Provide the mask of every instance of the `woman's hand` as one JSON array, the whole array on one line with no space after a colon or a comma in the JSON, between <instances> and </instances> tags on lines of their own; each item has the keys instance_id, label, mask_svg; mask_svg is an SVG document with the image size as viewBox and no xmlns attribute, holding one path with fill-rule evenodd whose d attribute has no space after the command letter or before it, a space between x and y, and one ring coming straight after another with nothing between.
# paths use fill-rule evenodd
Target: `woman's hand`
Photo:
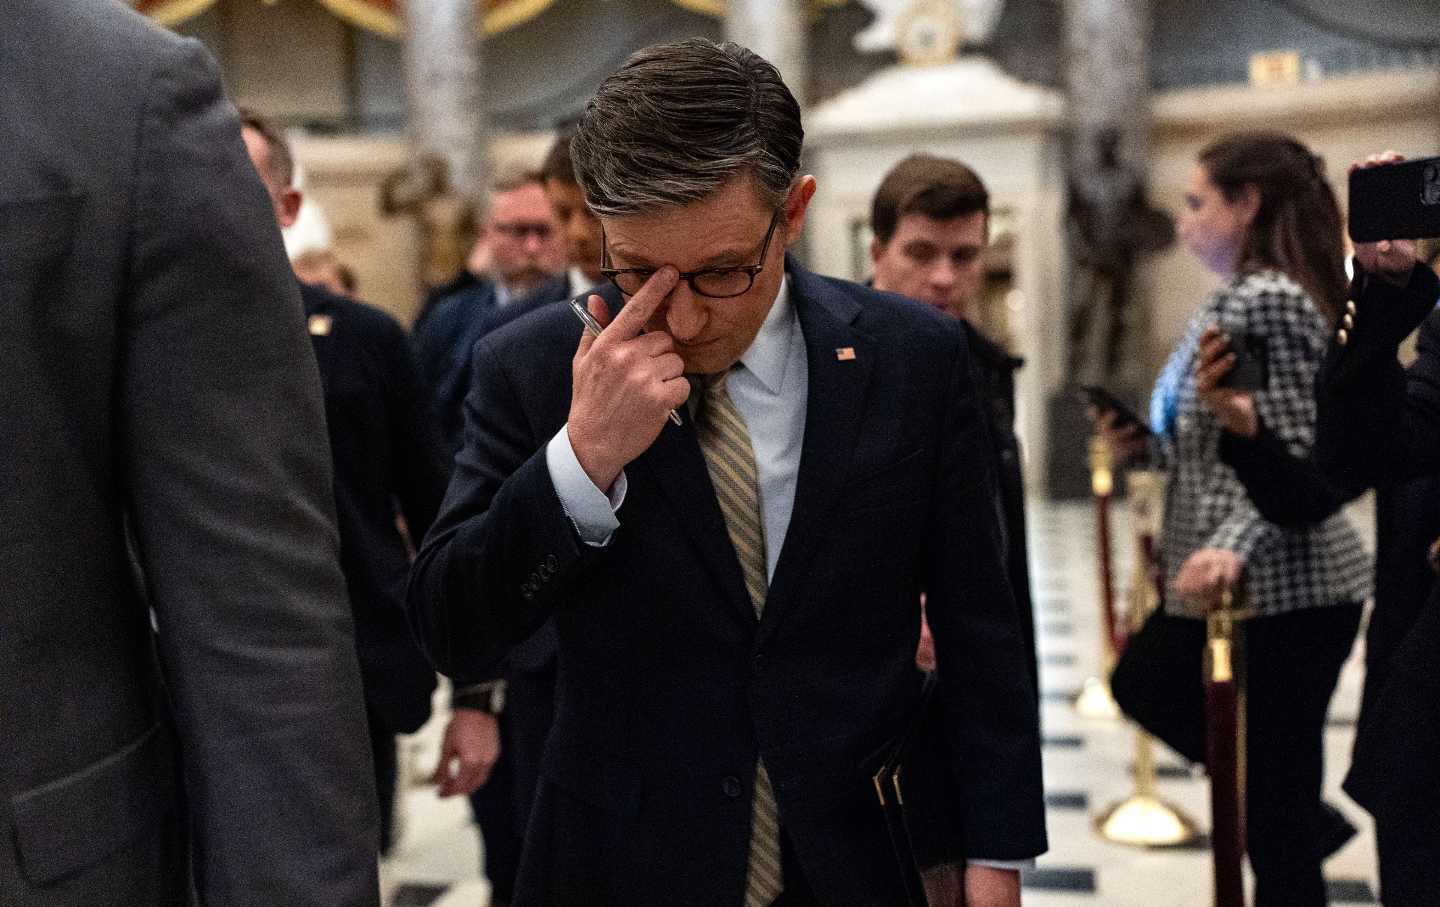
<instances>
[{"instance_id":1,"label":"woman's hand","mask_svg":"<svg viewBox=\"0 0 1440 907\"><path fill-rule=\"evenodd\" d=\"M1245 564L1238 553L1225 549L1205 548L1193 552L1181 566L1175 581L1175 591L1183 597L1202 602L1209 606L1217 604L1224 591L1235 589Z\"/></svg>"},{"instance_id":2,"label":"woman's hand","mask_svg":"<svg viewBox=\"0 0 1440 907\"><path fill-rule=\"evenodd\" d=\"M1124 422L1114 410L1098 408L1092 405L1087 409L1087 413L1102 437L1110 447L1117 465L1130 465L1145 458L1148 451L1148 440L1145 432L1132 422Z\"/></svg>"},{"instance_id":3,"label":"woman's hand","mask_svg":"<svg viewBox=\"0 0 1440 907\"><path fill-rule=\"evenodd\" d=\"M1201 401L1212 411L1224 428L1232 434L1249 439L1255 438L1260 430L1252 393L1219 386L1220 381L1235 365L1236 355L1230 348L1229 339L1214 325L1210 325L1201 336L1195 367L1196 390Z\"/></svg>"},{"instance_id":4,"label":"woman's hand","mask_svg":"<svg viewBox=\"0 0 1440 907\"><path fill-rule=\"evenodd\" d=\"M1377 242L1354 244L1354 256L1365 271L1402 287L1408 281L1410 273L1418 260L1417 243L1413 240L1382 240ZM1357 170L1404 162L1405 158L1393 151L1389 150L1382 153L1371 155L1362 163L1353 163L1349 169L1350 174Z\"/></svg>"}]
</instances>

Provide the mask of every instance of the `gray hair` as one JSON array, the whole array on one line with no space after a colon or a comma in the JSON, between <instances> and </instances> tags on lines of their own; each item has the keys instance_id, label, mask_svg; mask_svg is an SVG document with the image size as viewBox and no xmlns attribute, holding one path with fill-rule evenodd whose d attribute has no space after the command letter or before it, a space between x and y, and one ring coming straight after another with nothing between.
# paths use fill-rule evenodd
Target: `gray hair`
<instances>
[{"instance_id":1,"label":"gray hair","mask_svg":"<svg viewBox=\"0 0 1440 907\"><path fill-rule=\"evenodd\" d=\"M584 112L571 145L574 170L591 210L599 216L624 217L687 205L706 198L738 174L750 173L763 200L779 208L798 174L804 135L798 102L771 64L742 46L696 38L640 50L600 85Z\"/></svg>"}]
</instances>

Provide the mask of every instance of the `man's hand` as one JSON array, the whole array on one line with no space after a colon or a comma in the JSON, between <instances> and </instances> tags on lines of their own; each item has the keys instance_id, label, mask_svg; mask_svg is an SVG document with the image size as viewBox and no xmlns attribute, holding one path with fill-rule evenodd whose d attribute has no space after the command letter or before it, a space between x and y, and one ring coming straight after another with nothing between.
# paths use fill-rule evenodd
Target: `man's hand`
<instances>
[{"instance_id":1,"label":"man's hand","mask_svg":"<svg viewBox=\"0 0 1440 907\"><path fill-rule=\"evenodd\" d=\"M1219 600L1223 591L1234 588L1239 580L1244 563L1240 555L1233 551L1214 548L1205 548L1196 551L1185 560L1178 573L1175 582L1176 592L1184 597L1213 604Z\"/></svg>"},{"instance_id":2,"label":"man's hand","mask_svg":"<svg viewBox=\"0 0 1440 907\"><path fill-rule=\"evenodd\" d=\"M690 392L682 358L675 352L672 337L662 332L643 333L645 324L675 286L678 272L668 265L656 272L609 323L605 304L599 295L589 296L588 310L605 328L597 338L584 331L572 364L572 400L568 421L569 440L580 465L599 490L607 492L626 465L642 453L656 440L670 412L684 404Z\"/></svg>"},{"instance_id":3,"label":"man's hand","mask_svg":"<svg viewBox=\"0 0 1440 907\"><path fill-rule=\"evenodd\" d=\"M928 673L934 671L936 667L936 659L933 638L925 611L925 596L923 592L920 597L921 615L921 631L916 656L916 665L920 670Z\"/></svg>"},{"instance_id":4,"label":"man's hand","mask_svg":"<svg viewBox=\"0 0 1440 907\"><path fill-rule=\"evenodd\" d=\"M923 870L921 875L927 903L932 907L1021 907L1019 871L975 865L946 864Z\"/></svg>"},{"instance_id":5,"label":"man's hand","mask_svg":"<svg viewBox=\"0 0 1440 907\"><path fill-rule=\"evenodd\" d=\"M1230 348L1229 339L1214 325L1210 325L1201 336L1195 369L1197 394L1205 405L1214 413L1224 428L1232 434L1249 439L1256 437L1260 427L1253 396L1248 392L1219 386L1219 381L1235 367L1236 355Z\"/></svg>"},{"instance_id":6,"label":"man's hand","mask_svg":"<svg viewBox=\"0 0 1440 907\"><path fill-rule=\"evenodd\" d=\"M1408 281L1409 275L1418 260L1417 243L1413 240L1383 240L1371 243L1355 243L1354 248L1355 258L1367 273L1378 276L1396 285L1403 286ZM1390 149L1380 154L1371 155L1362 163L1353 163L1349 169L1350 173L1362 169L1403 162L1405 158Z\"/></svg>"},{"instance_id":7,"label":"man's hand","mask_svg":"<svg viewBox=\"0 0 1440 907\"><path fill-rule=\"evenodd\" d=\"M445 732L439 761L430 781L439 786L439 796L443 798L458 795L469 795L486 783L500 754L498 722L494 716L476 709L455 708Z\"/></svg>"}]
</instances>

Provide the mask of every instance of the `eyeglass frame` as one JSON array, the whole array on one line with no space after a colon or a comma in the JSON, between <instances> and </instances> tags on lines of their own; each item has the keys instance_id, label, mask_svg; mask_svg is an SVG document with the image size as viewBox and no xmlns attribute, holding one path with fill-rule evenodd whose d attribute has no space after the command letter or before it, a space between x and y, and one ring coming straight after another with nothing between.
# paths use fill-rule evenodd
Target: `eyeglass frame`
<instances>
[{"instance_id":1,"label":"eyeglass frame","mask_svg":"<svg viewBox=\"0 0 1440 907\"><path fill-rule=\"evenodd\" d=\"M696 295L714 299L726 299L740 297L753 288L755 278L763 271L771 242L784 212L784 208L776 208L761 245L758 264L708 268L677 273L677 282L683 280ZM744 272L750 280L743 289L735 293L718 296L701 291L694 283L694 279L712 272ZM602 224L602 255L600 273L607 279L626 297L635 295L622 287L617 278L625 274L644 274L647 281L659 268L609 268L608 238Z\"/></svg>"}]
</instances>

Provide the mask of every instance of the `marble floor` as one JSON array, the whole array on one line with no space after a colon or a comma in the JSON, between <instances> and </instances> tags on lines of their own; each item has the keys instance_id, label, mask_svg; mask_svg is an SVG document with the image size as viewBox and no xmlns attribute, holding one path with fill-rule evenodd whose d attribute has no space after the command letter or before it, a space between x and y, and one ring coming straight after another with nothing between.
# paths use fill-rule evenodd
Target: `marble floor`
<instances>
[{"instance_id":1,"label":"marble floor","mask_svg":"<svg viewBox=\"0 0 1440 907\"><path fill-rule=\"evenodd\" d=\"M1093 832L1094 817L1133 791L1134 728L1120 720L1080 718L1070 703L1076 693L1099 669L1100 622L1093 507L1077 504L1038 504L1030 510L1030 543L1041 666L1044 761L1051 849L1025 877L1025 904L1031 907L1101 904L1111 907L1205 907L1211 903L1210 856L1205 844L1167 849L1140 849L1108 843ZM424 780L435 761L443 715L402 744L410 782L403 796L404 824L398 847L381 868L387 903L396 906L481 907L489 902L489 888L479 871L479 842L464 799L439 800ZM1362 830L1326 864L1333 904L1374 904L1376 885L1373 828L1367 816L1338 789L1348 762L1363 672L1358 642L1333 701L1326 737L1326 795ZM1203 777L1184 768L1177 756L1157 744L1158 793L1193 819L1203 832L1208 828L1208 785ZM1126 512L1117 507L1113 527L1116 584L1122 594L1127 583L1133 549ZM1353 515L1363 525L1368 517L1361 509Z\"/></svg>"}]
</instances>

